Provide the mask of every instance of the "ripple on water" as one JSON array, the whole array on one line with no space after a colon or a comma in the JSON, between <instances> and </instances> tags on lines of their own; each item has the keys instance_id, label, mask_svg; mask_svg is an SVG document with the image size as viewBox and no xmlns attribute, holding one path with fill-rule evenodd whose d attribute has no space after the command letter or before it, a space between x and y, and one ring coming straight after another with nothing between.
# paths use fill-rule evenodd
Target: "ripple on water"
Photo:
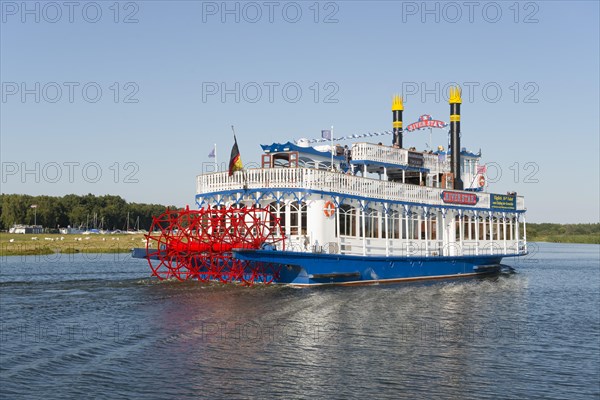
<instances>
[{"instance_id":1,"label":"ripple on water","mask_svg":"<svg viewBox=\"0 0 600 400\"><path fill-rule=\"evenodd\" d=\"M166 398L228 397L239 398L284 397L385 398L464 398L483 399L508 398L599 398L599 295L598 246L540 245L539 261L517 267L518 273L491 278L363 287L301 289L270 286L244 287L214 283L202 284L148 279L147 264L138 261L80 263L71 261L22 269L23 264L13 262L0 268L1 343L0 350L0 396L7 398L39 397L56 398Z\"/></svg>"}]
</instances>

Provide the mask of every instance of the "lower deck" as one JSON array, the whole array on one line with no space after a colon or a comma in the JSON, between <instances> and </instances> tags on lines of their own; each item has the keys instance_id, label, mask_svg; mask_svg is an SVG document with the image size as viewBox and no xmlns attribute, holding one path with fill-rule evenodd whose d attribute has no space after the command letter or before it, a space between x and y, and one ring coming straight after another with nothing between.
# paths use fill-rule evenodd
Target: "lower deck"
<instances>
[{"instance_id":1,"label":"lower deck","mask_svg":"<svg viewBox=\"0 0 600 400\"><path fill-rule=\"evenodd\" d=\"M258 200L249 194L239 193L220 197L218 202L208 203L213 207L261 207L269 210L271 217L277 220L279 224L273 224L276 237L285 237L285 241L277 245L277 250L286 250L301 253L333 254L363 256L409 257L471 256L486 255L521 255L527 253L525 216L523 212L514 212L472 209L449 206L434 206L419 204L402 204L383 201L369 201L355 198L295 191L287 193L262 194Z\"/></svg>"}]
</instances>

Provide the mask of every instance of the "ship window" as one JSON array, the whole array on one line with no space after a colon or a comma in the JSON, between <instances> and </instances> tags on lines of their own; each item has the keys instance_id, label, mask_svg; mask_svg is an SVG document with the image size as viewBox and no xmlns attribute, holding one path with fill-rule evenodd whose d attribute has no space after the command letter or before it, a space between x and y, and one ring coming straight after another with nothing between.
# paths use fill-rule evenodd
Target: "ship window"
<instances>
[{"instance_id":1,"label":"ship window","mask_svg":"<svg viewBox=\"0 0 600 400\"><path fill-rule=\"evenodd\" d=\"M345 204L341 204L339 208L340 226L339 230L339 234L343 236L356 236L356 230L357 220L356 216L357 214L357 210L349 205Z\"/></svg>"},{"instance_id":2,"label":"ship window","mask_svg":"<svg viewBox=\"0 0 600 400\"><path fill-rule=\"evenodd\" d=\"M510 240L516 240L516 233L517 221L516 216L512 216L510 220Z\"/></svg>"},{"instance_id":3,"label":"ship window","mask_svg":"<svg viewBox=\"0 0 600 400\"><path fill-rule=\"evenodd\" d=\"M278 202L273 202L269 204L268 209L272 216L279 220L279 222L282 232L275 232L276 235L283 236L285 233L286 226L286 221L285 204ZM270 222L270 226L272 229L275 225L275 221L271 220Z\"/></svg>"},{"instance_id":4,"label":"ship window","mask_svg":"<svg viewBox=\"0 0 600 400\"><path fill-rule=\"evenodd\" d=\"M465 158L463 164L463 170L465 174L469 174L474 175L475 173L475 160Z\"/></svg>"},{"instance_id":5,"label":"ship window","mask_svg":"<svg viewBox=\"0 0 600 400\"><path fill-rule=\"evenodd\" d=\"M305 202L294 202L290 204L290 235L306 235L307 231L307 207Z\"/></svg>"},{"instance_id":6,"label":"ship window","mask_svg":"<svg viewBox=\"0 0 600 400\"><path fill-rule=\"evenodd\" d=\"M460 219L459 215L456 215L455 218L455 239L456 241L460 241L461 240L460 236L461 228L460 223Z\"/></svg>"},{"instance_id":7,"label":"ship window","mask_svg":"<svg viewBox=\"0 0 600 400\"><path fill-rule=\"evenodd\" d=\"M498 217L496 219L496 224L495 228L497 235L496 233L497 240L503 240L503 238L502 231L503 233L502 224L502 219Z\"/></svg>"},{"instance_id":8,"label":"ship window","mask_svg":"<svg viewBox=\"0 0 600 400\"><path fill-rule=\"evenodd\" d=\"M403 231L403 239L418 239L418 214L409 211L404 217L404 222L408 224L408 229Z\"/></svg>"},{"instance_id":9,"label":"ship window","mask_svg":"<svg viewBox=\"0 0 600 400\"><path fill-rule=\"evenodd\" d=\"M465 240L473 240L475 239L474 234L475 232L474 217L470 215L466 215L463 217L464 225L464 234Z\"/></svg>"},{"instance_id":10,"label":"ship window","mask_svg":"<svg viewBox=\"0 0 600 400\"><path fill-rule=\"evenodd\" d=\"M281 168L288 167L289 165L289 160L286 158L279 157L274 155L273 158L273 167Z\"/></svg>"},{"instance_id":11,"label":"ship window","mask_svg":"<svg viewBox=\"0 0 600 400\"><path fill-rule=\"evenodd\" d=\"M431 240L436 240L437 238L437 220L435 215L431 215L433 216L430 216L427 222L427 235L426 239ZM422 233L425 234L425 232Z\"/></svg>"},{"instance_id":12,"label":"ship window","mask_svg":"<svg viewBox=\"0 0 600 400\"><path fill-rule=\"evenodd\" d=\"M395 210L391 210L388 215L388 230L387 237L390 239L399 239L402 229L402 218L401 213Z\"/></svg>"},{"instance_id":13,"label":"ship window","mask_svg":"<svg viewBox=\"0 0 600 400\"><path fill-rule=\"evenodd\" d=\"M308 168L311 167L312 161L313 160L303 157L299 159L298 164L299 167L304 167Z\"/></svg>"},{"instance_id":14,"label":"ship window","mask_svg":"<svg viewBox=\"0 0 600 400\"><path fill-rule=\"evenodd\" d=\"M364 237L371 238L379 238L379 216L378 211L374 209L369 208L365 210L365 233Z\"/></svg>"},{"instance_id":15,"label":"ship window","mask_svg":"<svg viewBox=\"0 0 600 400\"><path fill-rule=\"evenodd\" d=\"M487 216L489 217L486 217L486 239L489 240L494 240L493 234L496 230L493 224L494 224L494 219L495 218Z\"/></svg>"},{"instance_id":16,"label":"ship window","mask_svg":"<svg viewBox=\"0 0 600 400\"><path fill-rule=\"evenodd\" d=\"M500 221L498 217L492 216L490 219L490 240L500 240Z\"/></svg>"}]
</instances>

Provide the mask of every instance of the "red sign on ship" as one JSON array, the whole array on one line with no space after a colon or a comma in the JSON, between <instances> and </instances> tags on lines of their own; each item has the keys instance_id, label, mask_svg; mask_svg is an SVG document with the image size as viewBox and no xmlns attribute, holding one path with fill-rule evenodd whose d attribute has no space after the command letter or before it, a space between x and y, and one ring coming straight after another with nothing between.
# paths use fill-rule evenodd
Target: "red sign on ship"
<instances>
[{"instance_id":1,"label":"red sign on ship","mask_svg":"<svg viewBox=\"0 0 600 400\"><path fill-rule=\"evenodd\" d=\"M442 128L448 125L443 121L431 119L433 118L429 115L422 115L417 122L411 124L406 127L407 131L411 132L415 130L427 128Z\"/></svg>"},{"instance_id":2,"label":"red sign on ship","mask_svg":"<svg viewBox=\"0 0 600 400\"><path fill-rule=\"evenodd\" d=\"M472 193L463 193L459 192L443 191L442 194L442 199L444 203L448 203L466 205L476 205L478 200L477 195Z\"/></svg>"}]
</instances>

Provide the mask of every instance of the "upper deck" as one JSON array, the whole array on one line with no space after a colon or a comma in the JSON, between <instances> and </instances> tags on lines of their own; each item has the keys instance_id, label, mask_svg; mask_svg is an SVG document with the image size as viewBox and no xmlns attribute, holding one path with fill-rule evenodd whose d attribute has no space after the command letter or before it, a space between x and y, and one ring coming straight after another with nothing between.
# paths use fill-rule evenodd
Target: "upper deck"
<instances>
[{"instance_id":1,"label":"upper deck","mask_svg":"<svg viewBox=\"0 0 600 400\"><path fill-rule=\"evenodd\" d=\"M423 152L411 151L407 149L369 143L354 143L351 150L352 158L352 162L356 164L377 164L400 168L409 169L422 170L425 172L435 172L439 173L450 172L450 164L449 159L439 157L438 154Z\"/></svg>"},{"instance_id":2,"label":"upper deck","mask_svg":"<svg viewBox=\"0 0 600 400\"><path fill-rule=\"evenodd\" d=\"M343 197L352 197L360 199L409 204L450 207L456 207L481 210L522 212L526 210L523 196L515 196L514 208L504 202L505 206L500 208L498 198L508 196L481 192L454 190L428 186L422 186L398 182L375 179L319 169L297 167L299 168L273 168L251 169L235 173L230 177L227 172L221 172L197 176L197 194L202 197L246 191L281 190L291 190L308 191ZM448 193L464 194L472 198L476 195L476 203L460 201L448 198Z\"/></svg>"}]
</instances>

